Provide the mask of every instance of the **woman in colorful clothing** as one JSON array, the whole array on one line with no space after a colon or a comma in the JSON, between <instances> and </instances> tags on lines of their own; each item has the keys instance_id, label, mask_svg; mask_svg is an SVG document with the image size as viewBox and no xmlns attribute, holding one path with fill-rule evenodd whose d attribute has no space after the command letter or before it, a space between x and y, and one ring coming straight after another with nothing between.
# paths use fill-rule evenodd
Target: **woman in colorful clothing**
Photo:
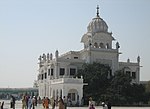
<instances>
[{"instance_id":1,"label":"woman in colorful clothing","mask_svg":"<svg viewBox=\"0 0 150 109\"><path fill-rule=\"evenodd\" d=\"M91 106L90 105L89 109L95 109L94 105L92 103Z\"/></svg>"},{"instance_id":2,"label":"woman in colorful clothing","mask_svg":"<svg viewBox=\"0 0 150 109\"><path fill-rule=\"evenodd\" d=\"M49 109L49 101L48 97L46 97L45 101L44 105L45 103L45 109Z\"/></svg>"}]
</instances>

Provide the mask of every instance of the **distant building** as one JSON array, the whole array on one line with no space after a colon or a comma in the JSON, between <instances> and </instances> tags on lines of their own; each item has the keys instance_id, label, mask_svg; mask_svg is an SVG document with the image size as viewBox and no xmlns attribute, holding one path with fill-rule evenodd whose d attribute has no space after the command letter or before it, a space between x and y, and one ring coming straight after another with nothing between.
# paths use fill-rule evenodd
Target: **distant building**
<instances>
[{"instance_id":1,"label":"distant building","mask_svg":"<svg viewBox=\"0 0 150 109\"><path fill-rule=\"evenodd\" d=\"M119 54L120 54L119 50L120 46L118 42L116 42L116 46L114 49L112 46L112 42L115 40L111 32L108 32L108 26L104 20L100 17L99 12L99 7L97 7L97 11L96 15L89 24L87 28L87 32L82 36L81 41L84 45L83 49L79 51L70 51L64 54L60 55L59 54L58 50L56 50L55 54L55 58L53 58L53 54L52 53L44 54L43 55L39 57L39 69L38 80L39 92L39 96L42 97L46 96L51 97L67 96L71 98L73 104L74 104L79 100L80 102L83 95L83 77L79 78L73 78L73 77L77 72L78 69L80 69L83 63L88 63L99 62L103 64L106 64L110 66L112 70L109 75L114 75L114 72L120 69L124 69L125 72L133 78L131 82L139 83L140 73L140 59L139 55L137 58L137 62L130 62L129 58L126 62L119 62Z\"/></svg>"}]
</instances>

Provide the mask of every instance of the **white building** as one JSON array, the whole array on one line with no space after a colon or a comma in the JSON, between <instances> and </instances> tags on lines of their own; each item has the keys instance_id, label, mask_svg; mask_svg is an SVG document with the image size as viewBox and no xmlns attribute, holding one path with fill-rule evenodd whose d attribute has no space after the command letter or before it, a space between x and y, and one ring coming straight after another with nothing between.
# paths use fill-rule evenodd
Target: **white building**
<instances>
[{"instance_id":1,"label":"white building","mask_svg":"<svg viewBox=\"0 0 150 109\"><path fill-rule=\"evenodd\" d=\"M55 56L55 58L53 58L53 54L46 54L48 55L43 54L43 55L39 57L39 71L38 78L39 92L39 96L42 97L46 96L50 97L69 96L71 99L73 104L75 104L79 99L79 103L83 95L83 78L73 78L74 74L76 74L78 69L81 68L82 64L84 63L88 63L99 62L104 64L108 64L111 68L112 70L111 75L113 75L115 71L119 70L120 69L124 69L126 73L127 73L132 76L133 80L133 82L139 83L140 65L140 59L139 55L137 58L137 62L130 62L129 58L126 62L119 62L119 47L120 47L118 42L116 42L116 47L114 48L112 47L112 43L115 39L112 37L112 33L108 32L108 27L105 21L100 17L99 12L99 7L97 7L97 10L96 17L92 19L87 28L87 32L82 36L81 41L84 45L83 49L79 51L70 51L62 55L59 55L59 53L56 49Z\"/></svg>"}]
</instances>

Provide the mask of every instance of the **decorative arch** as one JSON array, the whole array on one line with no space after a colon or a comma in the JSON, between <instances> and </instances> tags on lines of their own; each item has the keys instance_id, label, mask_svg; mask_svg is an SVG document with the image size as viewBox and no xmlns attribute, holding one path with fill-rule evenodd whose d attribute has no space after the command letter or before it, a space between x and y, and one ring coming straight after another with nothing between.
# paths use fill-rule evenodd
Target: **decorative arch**
<instances>
[{"instance_id":1,"label":"decorative arch","mask_svg":"<svg viewBox=\"0 0 150 109\"><path fill-rule=\"evenodd\" d=\"M102 43L100 43L99 47L100 45L100 48L105 48L104 44Z\"/></svg>"},{"instance_id":2,"label":"decorative arch","mask_svg":"<svg viewBox=\"0 0 150 109\"><path fill-rule=\"evenodd\" d=\"M98 45L95 41L94 46L94 48L98 48Z\"/></svg>"},{"instance_id":3,"label":"decorative arch","mask_svg":"<svg viewBox=\"0 0 150 109\"><path fill-rule=\"evenodd\" d=\"M68 92L68 98L72 99L70 100L72 101L76 101L77 100L78 92L76 89L70 89Z\"/></svg>"},{"instance_id":4,"label":"decorative arch","mask_svg":"<svg viewBox=\"0 0 150 109\"><path fill-rule=\"evenodd\" d=\"M131 76L131 69L129 67L125 67L123 68L125 73L126 74L130 76Z\"/></svg>"}]
</instances>

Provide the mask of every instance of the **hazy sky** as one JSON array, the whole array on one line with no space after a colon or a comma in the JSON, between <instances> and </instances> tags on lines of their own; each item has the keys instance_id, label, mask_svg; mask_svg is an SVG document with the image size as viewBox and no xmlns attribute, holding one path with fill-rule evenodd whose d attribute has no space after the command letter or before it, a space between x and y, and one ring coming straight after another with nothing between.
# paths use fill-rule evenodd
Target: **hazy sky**
<instances>
[{"instance_id":1,"label":"hazy sky","mask_svg":"<svg viewBox=\"0 0 150 109\"><path fill-rule=\"evenodd\" d=\"M52 53L54 54L57 49L61 55L62 54L71 50L80 50L83 48L83 44L80 41L83 34L87 32L87 28L88 24L96 14L96 6L99 5L100 7L100 15L106 22L109 28L109 31L113 33L113 37L117 40L113 44L114 44L118 41L121 47L119 51L123 53L120 56L120 61L127 61L128 57L132 62L136 62L138 54L141 58L141 69L140 80L150 80L150 74L149 70L150 60L150 46L147 44L150 44L150 0L0 0L0 87L33 87L33 81L37 79L38 69L38 58L41 54L46 53Z\"/></svg>"}]
</instances>

